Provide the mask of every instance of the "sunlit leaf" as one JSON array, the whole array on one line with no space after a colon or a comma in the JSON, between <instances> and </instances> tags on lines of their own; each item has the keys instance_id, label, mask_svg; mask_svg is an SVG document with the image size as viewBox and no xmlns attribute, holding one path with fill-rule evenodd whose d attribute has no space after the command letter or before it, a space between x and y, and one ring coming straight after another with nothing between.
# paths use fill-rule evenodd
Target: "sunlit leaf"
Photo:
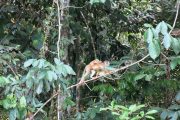
<instances>
[{"instance_id":1,"label":"sunlit leaf","mask_svg":"<svg viewBox=\"0 0 180 120\"><path fill-rule=\"evenodd\" d=\"M39 61L38 68L43 68L45 64L45 60L44 59L40 59Z\"/></svg>"},{"instance_id":2,"label":"sunlit leaf","mask_svg":"<svg viewBox=\"0 0 180 120\"><path fill-rule=\"evenodd\" d=\"M154 59L158 57L159 56L161 51L160 50L160 46L158 40L153 40L153 41L149 43L149 47L148 48L150 56L150 57Z\"/></svg>"},{"instance_id":3,"label":"sunlit leaf","mask_svg":"<svg viewBox=\"0 0 180 120\"><path fill-rule=\"evenodd\" d=\"M136 105L134 104L135 105L130 105L129 110L134 111L136 111Z\"/></svg>"},{"instance_id":4,"label":"sunlit leaf","mask_svg":"<svg viewBox=\"0 0 180 120\"><path fill-rule=\"evenodd\" d=\"M6 99L3 100L3 106L5 109L14 108L16 107L17 103L16 104L17 99L16 98L13 94L8 94L10 95L7 95Z\"/></svg>"},{"instance_id":5,"label":"sunlit leaf","mask_svg":"<svg viewBox=\"0 0 180 120\"><path fill-rule=\"evenodd\" d=\"M158 39L159 38L158 33L156 30L157 29L152 28L151 29L153 33L154 39Z\"/></svg>"},{"instance_id":6,"label":"sunlit leaf","mask_svg":"<svg viewBox=\"0 0 180 120\"><path fill-rule=\"evenodd\" d=\"M146 113L147 115L154 114L158 112L157 110L151 110Z\"/></svg>"},{"instance_id":7,"label":"sunlit leaf","mask_svg":"<svg viewBox=\"0 0 180 120\"><path fill-rule=\"evenodd\" d=\"M164 36L165 35L168 33L168 29L167 24L163 21L162 20L161 27L161 32Z\"/></svg>"},{"instance_id":8,"label":"sunlit leaf","mask_svg":"<svg viewBox=\"0 0 180 120\"><path fill-rule=\"evenodd\" d=\"M32 65L32 63L36 60L34 59L30 59L25 62L24 63L24 67L30 67L28 66Z\"/></svg>"},{"instance_id":9,"label":"sunlit leaf","mask_svg":"<svg viewBox=\"0 0 180 120\"><path fill-rule=\"evenodd\" d=\"M60 64L62 65L57 65L56 68L56 70L57 68L56 73L64 76L65 78L67 75L67 71L64 65L65 64Z\"/></svg>"},{"instance_id":10,"label":"sunlit leaf","mask_svg":"<svg viewBox=\"0 0 180 120\"><path fill-rule=\"evenodd\" d=\"M153 39L153 34L151 29L149 28L147 31L147 41L146 39L147 43L151 43Z\"/></svg>"},{"instance_id":11,"label":"sunlit leaf","mask_svg":"<svg viewBox=\"0 0 180 120\"><path fill-rule=\"evenodd\" d=\"M146 81L150 81L152 79L153 75L149 74L150 75L146 75L145 78Z\"/></svg>"},{"instance_id":12,"label":"sunlit leaf","mask_svg":"<svg viewBox=\"0 0 180 120\"><path fill-rule=\"evenodd\" d=\"M57 80L57 75L52 71L47 71L47 78L50 82L54 79Z\"/></svg>"},{"instance_id":13,"label":"sunlit leaf","mask_svg":"<svg viewBox=\"0 0 180 120\"><path fill-rule=\"evenodd\" d=\"M161 26L162 22L160 22L156 27L156 31L158 35L161 30Z\"/></svg>"},{"instance_id":14,"label":"sunlit leaf","mask_svg":"<svg viewBox=\"0 0 180 120\"><path fill-rule=\"evenodd\" d=\"M10 83L9 79L5 78L7 77L0 76L0 87L3 87L9 83Z\"/></svg>"},{"instance_id":15,"label":"sunlit leaf","mask_svg":"<svg viewBox=\"0 0 180 120\"><path fill-rule=\"evenodd\" d=\"M165 35L163 39L163 43L165 48L168 50L171 44L171 37L168 33L166 34Z\"/></svg>"},{"instance_id":16,"label":"sunlit leaf","mask_svg":"<svg viewBox=\"0 0 180 120\"><path fill-rule=\"evenodd\" d=\"M91 5L92 4L97 3L105 3L106 0L90 0Z\"/></svg>"},{"instance_id":17,"label":"sunlit leaf","mask_svg":"<svg viewBox=\"0 0 180 120\"><path fill-rule=\"evenodd\" d=\"M59 59L55 58L54 57L54 61L56 65L58 65L62 64L62 63Z\"/></svg>"},{"instance_id":18,"label":"sunlit leaf","mask_svg":"<svg viewBox=\"0 0 180 120\"><path fill-rule=\"evenodd\" d=\"M39 60L35 60L32 64L33 67L37 67L39 63Z\"/></svg>"},{"instance_id":19,"label":"sunlit leaf","mask_svg":"<svg viewBox=\"0 0 180 120\"><path fill-rule=\"evenodd\" d=\"M16 119L18 115L18 110L16 109L11 109L9 113L9 120L16 120Z\"/></svg>"},{"instance_id":20,"label":"sunlit leaf","mask_svg":"<svg viewBox=\"0 0 180 120\"><path fill-rule=\"evenodd\" d=\"M25 96L22 96L20 99L20 106L21 108L25 108L26 106L26 101Z\"/></svg>"},{"instance_id":21,"label":"sunlit leaf","mask_svg":"<svg viewBox=\"0 0 180 120\"><path fill-rule=\"evenodd\" d=\"M154 28L153 27L151 24L146 23L145 22L144 27L150 28Z\"/></svg>"},{"instance_id":22,"label":"sunlit leaf","mask_svg":"<svg viewBox=\"0 0 180 120\"><path fill-rule=\"evenodd\" d=\"M76 75L76 74L72 68L68 65L64 65L66 69L68 74L75 75Z\"/></svg>"},{"instance_id":23,"label":"sunlit leaf","mask_svg":"<svg viewBox=\"0 0 180 120\"><path fill-rule=\"evenodd\" d=\"M134 78L135 82L137 80L139 80L145 77L147 75L142 73L141 74L137 74Z\"/></svg>"},{"instance_id":24,"label":"sunlit leaf","mask_svg":"<svg viewBox=\"0 0 180 120\"><path fill-rule=\"evenodd\" d=\"M145 116L146 118L154 120L155 118L151 116Z\"/></svg>"}]
</instances>

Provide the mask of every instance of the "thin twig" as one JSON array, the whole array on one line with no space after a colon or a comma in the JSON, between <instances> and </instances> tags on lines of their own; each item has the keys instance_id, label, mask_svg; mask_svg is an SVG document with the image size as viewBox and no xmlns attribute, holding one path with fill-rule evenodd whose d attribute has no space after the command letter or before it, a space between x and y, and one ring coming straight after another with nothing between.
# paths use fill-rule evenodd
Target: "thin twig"
<instances>
[{"instance_id":1,"label":"thin twig","mask_svg":"<svg viewBox=\"0 0 180 120\"><path fill-rule=\"evenodd\" d=\"M88 29L89 35L90 33L92 48L93 46L94 56L96 58L97 58L95 46L94 39L93 39L91 31L89 26L83 13L80 11L81 14Z\"/></svg>"},{"instance_id":2,"label":"thin twig","mask_svg":"<svg viewBox=\"0 0 180 120\"><path fill-rule=\"evenodd\" d=\"M11 66L6 62L6 63L14 75L17 76L16 72L15 72Z\"/></svg>"},{"instance_id":3,"label":"thin twig","mask_svg":"<svg viewBox=\"0 0 180 120\"><path fill-rule=\"evenodd\" d=\"M156 64L143 61L141 62L147 64L148 64L156 66L165 66L165 64Z\"/></svg>"},{"instance_id":4,"label":"thin twig","mask_svg":"<svg viewBox=\"0 0 180 120\"><path fill-rule=\"evenodd\" d=\"M48 103L55 97L60 93L58 92L57 92L43 104L33 115L30 119L30 120L34 120L33 119L37 114L38 113L39 113L42 108Z\"/></svg>"},{"instance_id":5,"label":"thin twig","mask_svg":"<svg viewBox=\"0 0 180 120\"><path fill-rule=\"evenodd\" d=\"M176 14L172 28L169 33L170 34L174 28L176 24L177 18L178 18L179 10L180 2L178 2L177 5Z\"/></svg>"}]
</instances>

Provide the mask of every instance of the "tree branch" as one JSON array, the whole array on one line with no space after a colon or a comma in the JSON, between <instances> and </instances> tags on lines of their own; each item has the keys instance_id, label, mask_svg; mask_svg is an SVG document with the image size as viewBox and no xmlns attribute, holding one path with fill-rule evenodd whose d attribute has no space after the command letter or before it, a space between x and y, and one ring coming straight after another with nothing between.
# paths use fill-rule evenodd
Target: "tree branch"
<instances>
[{"instance_id":1,"label":"tree branch","mask_svg":"<svg viewBox=\"0 0 180 120\"><path fill-rule=\"evenodd\" d=\"M99 78L104 77L108 75L113 74L117 72L128 68L143 61L144 60L148 57L149 57L149 54L147 55L141 59L135 62L125 66L118 69L117 69L111 73L109 74L107 74L103 76L99 76L95 78L94 78L84 81L84 83L87 83L98 79ZM37 116L38 111L39 113L41 109L55 97L60 93L59 91L57 92L43 104L35 113L30 120L32 120L35 116L36 114ZM83 83L78 83L76 84L75 84L69 87L67 87L67 90L73 88L77 86L79 86Z\"/></svg>"}]
</instances>

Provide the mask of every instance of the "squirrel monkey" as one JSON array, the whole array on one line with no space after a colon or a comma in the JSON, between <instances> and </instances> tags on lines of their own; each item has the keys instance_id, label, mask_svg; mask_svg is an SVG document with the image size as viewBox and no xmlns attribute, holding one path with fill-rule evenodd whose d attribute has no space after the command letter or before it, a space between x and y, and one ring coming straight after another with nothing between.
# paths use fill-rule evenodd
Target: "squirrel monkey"
<instances>
[{"instance_id":1,"label":"squirrel monkey","mask_svg":"<svg viewBox=\"0 0 180 120\"><path fill-rule=\"evenodd\" d=\"M108 65L109 67L110 62L109 64L109 61L105 61L103 62L97 59L96 59L92 61L87 65L86 66L83 73L81 78L80 83L83 82L86 77L90 74L90 78L91 78L97 73L99 72L97 71L104 71L105 70Z\"/></svg>"}]
</instances>

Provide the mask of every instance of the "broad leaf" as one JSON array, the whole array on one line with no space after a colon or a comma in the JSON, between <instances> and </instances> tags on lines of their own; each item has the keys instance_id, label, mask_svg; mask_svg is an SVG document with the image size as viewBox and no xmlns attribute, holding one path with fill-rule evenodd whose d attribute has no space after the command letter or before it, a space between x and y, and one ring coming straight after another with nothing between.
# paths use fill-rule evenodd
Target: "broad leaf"
<instances>
[{"instance_id":1,"label":"broad leaf","mask_svg":"<svg viewBox=\"0 0 180 120\"><path fill-rule=\"evenodd\" d=\"M162 22L160 22L156 27L156 31L158 35L161 30L161 26Z\"/></svg>"},{"instance_id":2,"label":"broad leaf","mask_svg":"<svg viewBox=\"0 0 180 120\"><path fill-rule=\"evenodd\" d=\"M161 27L161 32L164 36L165 35L168 33L168 29L167 24L163 21L162 20Z\"/></svg>"},{"instance_id":3,"label":"broad leaf","mask_svg":"<svg viewBox=\"0 0 180 120\"><path fill-rule=\"evenodd\" d=\"M171 37L168 33L166 34L165 35L163 39L163 43L165 48L168 50L171 44Z\"/></svg>"},{"instance_id":4,"label":"broad leaf","mask_svg":"<svg viewBox=\"0 0 180 120\"><path fill-rule=\"evenodd\" d=\"M11 82L6 78L2 76L0 76L0 87L3 87L9 83Z\"/></svg>"},{"instance_id":5,"label":"broad leaf","mask_svg":"<svg viewBox=\"0 0 180 120\"><path fill-rule=\"evenodd\" d=\"M178 59L177 58L173 58L172 60L171 58L170 66L172 70L175 69L175 68L178 64Z\"/></svg>"},{"instance_id":6,"label":"broad leaf","mask_svg":"<svg viewBox=\"0 0 180 120\"><path fill-rule=\"evenodd\" d=\"M9 120L16 120L16 119L18 115L18 110L16 109L11 109L9 113Z\"/></svg>"},{"instance_id":7,"label":"broad leaf","mask_svg":"<svg viewBox=\"0 0 180 120\"><path fill-rule=\"evenodd\" d=\"M59 59L55 58L54 57L54 61L56 65L58 65L62 64L62 63Z\"/></svg>"},{"instance_id":8,"label":"broad leaf","mask_svg":"<svg viewBox=\"0 0 180 120\"><path fill-rule=\"evenodd\" d=\"M154 114L158 112L157 110L151 110L146 113L147 115Z\"/></svg>"},{"instance_id":9,"label":"broad leaf","mask_svg":"<svg viewBox=\"0 0 180 120\"><path fill-rule=\"evenodd\" d=\"M172 38L172 47L175 53L178 54L180 51L180 43L176 38Z\"/></svg>"},{"instance_id":10,"label":"broad leaf","mask_svg":"<svg viewBox=\"0 0 180 120\"><path fill-rule=\"evenodd\" d=\"M52 71L47 71L47 78L50 82L54 79L57 80L57 76L56 73L55 73Z\"/></svg>"},{"instance_id":11,"label":"broad leaf","mask_svg":"<svg viewBox=\"0 0 180 120\"><path fill-rule=\"evenodd\" d=\"M150 57L154 59L158 57L159 56L161 51L160 50L160 46L158 40L154 40L153 38L153 41L149 43L148 49L149 51Z\"/></svg>"},{"instance_id":12,"label":"broad leaf","mask_svg":"<svg viewBox=\"0 0 180 120\"><path fill-rule=\"evenodd\" d=\"M22 96L20 99L20 106L21 108L25 108L26 106L26 101L25 96Z\"/></svg>"},{"instance_id":13,"label":"broad leaf","mask_svg":"<svg viewBox=\"0 0 180 120\"><path fill-rule=\"evenodd\" d=\"M66 69L68 74L75 75L76 75L76 74L72 68L68 65L64 65Z\"/></svg>"},{"instance_id":14,"label":"broad leaf","mask_svg":"<svg viewBox=\"0 0 180 120\"><path fill-rule=\"evenodd\" d=\"M145 77L146 75L147 74L139 73L141 74L137 74L134 78L135 82L137 80L139 80Z\"/></svg>"},{"instance_id":15,"label":"broad leaf","mask_svg":"<svg viewBox=\"0 0 180 120\"><path fill-rule=\"evenodd\" d=\"M147 40L146 38L147 43L151 43L153 39L153 34L151 29L149 28L147 31Z\"/></svg>"},{"instance_id":16,"label":"broad leaf","mask_svg":"<svg viewBox=\"0 0 180 120\"><path fill-rule=\"evenodd\" d=\"M30 67L28 66L32 65L32 63L36 60L34 59L30 59L28 60L24 63L24 67Z\"/></svg>"}]
</instances>

